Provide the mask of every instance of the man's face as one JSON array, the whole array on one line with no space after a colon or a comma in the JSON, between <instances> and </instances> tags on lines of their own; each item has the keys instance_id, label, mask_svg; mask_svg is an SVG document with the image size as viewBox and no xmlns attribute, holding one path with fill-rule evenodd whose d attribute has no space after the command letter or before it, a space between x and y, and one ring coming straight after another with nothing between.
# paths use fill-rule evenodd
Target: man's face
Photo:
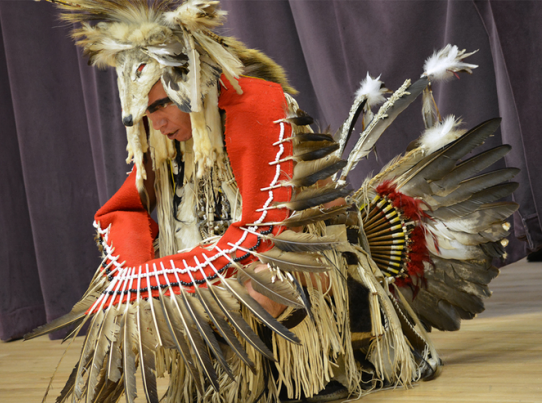
<instances>
[{"instance_id":1,"label":"man's face","mask_svg":"<svg viewBox=\"0 0 542 403\"><path fill-rule=\"evenodd\" d=\"M146 114L152 122L153 128L159 130L171 140L186 141L192 137L191 123L189 114L181 111L168 97L162 85L161 81L158 81L151 89L148 96L148 105Z\"/></svg>"}]
</instances>

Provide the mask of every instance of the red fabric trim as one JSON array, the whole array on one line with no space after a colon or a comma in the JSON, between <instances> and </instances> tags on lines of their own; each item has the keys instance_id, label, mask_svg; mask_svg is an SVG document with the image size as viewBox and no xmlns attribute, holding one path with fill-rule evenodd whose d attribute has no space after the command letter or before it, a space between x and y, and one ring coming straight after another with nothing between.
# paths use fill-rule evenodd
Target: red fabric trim
<instances>
[{"instance_id":1,"label":"red fabric trim","mask_svg":"<svg viewBox=\"0 0 542 403\"><path fill-rule=\"evenodd\" d=\"M241 228L258 220L265 214L264 222L282 221L291 213L285 209L272 209L265 213L255 211L264 207L270 196L270 192L259 189L269 186L276 176L277 166L268 164L277 158L277 153L282 150L281 159L292 154L291 142L274 145L279 139L281 125L274 122L286 116L287 105L281 85L254 78L241 78L239 82L244 92L238 95L223 75L219 107L226 111L225 141L233 172L238 184L243 202L242 219L231 225L217 244L220 249L227 250L232 248L229 244L238 242L245 233ZM206 262L204 255L213 260L214 265L218 270L230 261L226 258L218 255L217 249L209 250L197 247L188 252L155 259L152 246L157 230L156 224L145 210L135 186L135 168L122 187L94 216L102 231L111 225L106 241L115 247L112 256L119 256L118 262L126 261L123 271L136 266L136 273L147 274L146 267L151 271L164 265L166 269L171 269L171 262L178 268L184 269L186 265L193 267ZM148 285L146 278L124 282L122 289L146 288L157 285L156 277L152 276ZM272 190L272 202L291 200L292 189L287 186ZM280 163L279 180L289 179L293 174L293 161ZM240 245L247 249L256 245L257 236L249 233ZM107 298L104 307L121 302L121 298L116 295ZM269 243L262 242L256 250L261 252L273 247ZM291 136L291 126L284 122L284 139ZM187 273L177 275L180 281L188 283L192 280ZM214 270L208 266L203 269L206 276L214 275ZM167 274L169 283L178 282L175 274ZM168 284L165 276L158 275L159 284ZM203 279L200 271L193 273L194 280ZM246 264L256 258L250 257L241 261ZM273 233L280 233L283 228L274 228ZM236 255L241 256L246 253L237 249ZM132 292L129 300L135 300L136 294ZM122 302L126 301L128 295L122 295ZM140 297L147 297L149 293L143 292ZM179 288L174 286L173 291L177 293ZM155 297L159 291L152 291Z\"/></svg>"}]
</instances>

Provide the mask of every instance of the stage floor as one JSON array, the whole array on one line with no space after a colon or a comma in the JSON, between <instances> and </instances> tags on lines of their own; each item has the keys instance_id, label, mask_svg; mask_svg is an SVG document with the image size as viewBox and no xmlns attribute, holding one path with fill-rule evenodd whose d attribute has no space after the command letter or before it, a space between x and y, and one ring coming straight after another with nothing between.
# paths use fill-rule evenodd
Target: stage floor
<instances>
[{"instance_id":1,"label":"stage floor","mask_svg":"<svg viewBox=\"0 0 542 403\"><path fill-rule=\"evenodd\" d=\"M460 331L451 333L433 331L432 338L445 365L441 376L433 381L420 383L408 390L402 389L383 391L369 395L359 400L365 403L374 402L519 402L542 403L542 263L529 263L523 260L503 268L499 276L491 284L494 294L486 303L486 311L471 321L464 321ZM48 382L65 348L59 341L50 341L46 336L29 342L18 341L0 344L0 403L23 403L40 402ZM48 400L53 402L75 364L83 338L79 337L73 344L60 366ZM138 402L143 403L144 399L139 397Z\"/></svg>"}]
</instances>

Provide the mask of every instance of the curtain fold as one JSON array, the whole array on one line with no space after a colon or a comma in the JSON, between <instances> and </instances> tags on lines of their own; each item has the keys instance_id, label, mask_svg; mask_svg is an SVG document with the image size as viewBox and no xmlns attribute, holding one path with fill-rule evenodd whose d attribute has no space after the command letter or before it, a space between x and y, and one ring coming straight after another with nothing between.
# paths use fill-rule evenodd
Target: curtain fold
<instances>
[{"instance_id":1,"label":"curtain fold","mask_svg":"<svg viewBox=\"0 0 542 403\"><path fill-rule=\"evenodd\" d=\"M531 63L529 59L542 53L542 30L535 29L537 18L542 14L542 5L538 2L521 2L521 8L509 0L502 2L476 2L476 7L484 24L490 43L491 51L493 55L499 113L503 118L501 129L503 133L503 142L513 145L513 153L506 157L506 165L519 167L521 171L516 180L522 185L512 196L520 205L520 210L514 215L515 235L519 238L525 240L529 250L539 249L542 244L542 236L539 211L542 194L537 176L541 173L539 158L541 148L538 144L540 121L539 115L540 103L539 93L542 88L542 81L540 77L540 63ZM517 46L519 37L523 46Z\"/></svg>"},{"instance_id":2,"label":"curtain fold","mask_svg":"<svg viewBox=\"0 0 542 403\"><path fill-rule=\"evenodd\" d=\"M424 60L435 50L451 43L469 51L480 50L468 60L480 66L473 75L435 86L434 92L442 113L460 115L468 128L498 115L503 117L502 129L483 146L489 148L504 142L512 145L513 149L502 165L521 167L520 187L513 196L522 206L514 218L514 233L528 242L522 242L511 236L508 263L521 258L529 251L542 247L542 231L538 212L542 207L542 192L539 157L542 149L538 141L541 83L539 58L542 53L542 3L537 1L411 1L223 0L222 7L229 12L227 23L219 33L237 37L249 46L263 51L284 67L293 86L300 91L297 99L301 107L317 119L321 129L336 130L346 117L358 85L368 72L373 76L381 75L388 88L397 89L407 77L415 81L422 74ZM84 291L99 262L99 254L94 244L92 222L94 213L120 186L130 168L126 163L126 144L114 69L99 70L87 66L87 61L69 38L70 27L59 21L52 4L30 1L0 1L0 118L2 122L0 224L0 340L15 339L35 327L67 312ZM378 170L422 132L423 126L418 102L399 117L377 145L377 154L360 163L351 178L352 186L359 186L367 175Z\"/></svg>"}]
</instances>

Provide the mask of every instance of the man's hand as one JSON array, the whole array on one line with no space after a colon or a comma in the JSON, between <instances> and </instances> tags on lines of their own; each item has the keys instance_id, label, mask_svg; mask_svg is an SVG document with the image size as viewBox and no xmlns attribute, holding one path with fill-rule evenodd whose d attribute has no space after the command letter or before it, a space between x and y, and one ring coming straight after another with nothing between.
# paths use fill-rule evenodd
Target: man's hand
<instances>
[{"instance_id":1,"label":"man's hand","mask_svg":"<svg viewBox=\"0 0 542 403\"><path fill-rule=\"evenodd\" d=\"M277 318L285 310L287 306L276 302L272 300L258 292L253 289L251 280L249 280L244 283L244 285L251 297L255 300L269 313L275 318ZM260 264L255 268L255 272L259 272L265 270L270 270L266 264Z\"/></svg>"}]
</instances>

